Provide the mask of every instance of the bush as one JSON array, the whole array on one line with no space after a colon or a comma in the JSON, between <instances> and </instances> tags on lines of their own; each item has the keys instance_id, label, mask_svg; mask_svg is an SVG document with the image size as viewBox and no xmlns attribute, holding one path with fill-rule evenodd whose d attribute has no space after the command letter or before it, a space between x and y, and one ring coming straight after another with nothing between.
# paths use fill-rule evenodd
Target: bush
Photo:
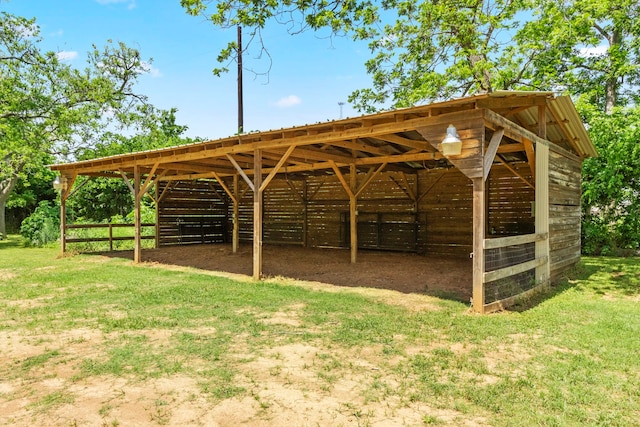
<instances>
[{"instance_id":1,"label":"bush","mask_svg":"<svg viewBox=\"0 0 640 427\"><path fill-rule=\"evenodd\" d=\"M41 201L34 212L23 221L20 230L21 235L25 238L28 245L35 246L43 246L59 239L60 235L60 230L59 207L48 201Z\"/></svg>"}]
</instances>

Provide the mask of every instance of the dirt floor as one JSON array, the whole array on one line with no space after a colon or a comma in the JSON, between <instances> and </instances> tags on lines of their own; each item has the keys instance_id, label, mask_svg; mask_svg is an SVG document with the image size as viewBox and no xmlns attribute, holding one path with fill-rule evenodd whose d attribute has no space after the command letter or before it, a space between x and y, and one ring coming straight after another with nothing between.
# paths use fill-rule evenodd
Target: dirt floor
<instances>
[{"instance_id":1,"label":"dirt floor","mask_svg":"<svg viewBox=\"0 0 640 427\"><path fill-rule=\"evenodd\" d=\"M472 286L472 259L420 255L412 253L360 250L356 264L350 264L350 253L348 249L304 248L296 246L285 246L265 245L263 249L263 273L265 277L282 277L319 282L341 286L376 288L393 290L405 293L417 293L466 301L470 301ZM201 244L157 249L143 249L142 254L143 261L194 267L206 270L248 275L252 275L252 247L248 244L243 245L236 254L232 253L231 246L226 244ZM114 253L132 259L133 254L129 251Z\"/></svg>"}]
</instances>

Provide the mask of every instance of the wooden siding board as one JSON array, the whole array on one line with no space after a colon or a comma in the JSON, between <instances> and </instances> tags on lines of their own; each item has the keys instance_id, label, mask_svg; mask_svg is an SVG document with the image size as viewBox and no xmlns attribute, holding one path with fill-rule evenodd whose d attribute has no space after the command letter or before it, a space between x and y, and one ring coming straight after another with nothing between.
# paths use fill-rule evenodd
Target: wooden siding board
<instances>
[{"instance_id":1,"label":"wooden siding board","mask_svg":"<svg viewBox=\"0 0 640 427\"><path fill-rule=\"evenodd\" d=\"M567 270L573 267L580 260L581 240L581 163L578 159L566 156L556 151L550 145L549 186L549 198L550 202L549 213L550 257L551 279L556 280Z\"/></svg>"}]
</instances>

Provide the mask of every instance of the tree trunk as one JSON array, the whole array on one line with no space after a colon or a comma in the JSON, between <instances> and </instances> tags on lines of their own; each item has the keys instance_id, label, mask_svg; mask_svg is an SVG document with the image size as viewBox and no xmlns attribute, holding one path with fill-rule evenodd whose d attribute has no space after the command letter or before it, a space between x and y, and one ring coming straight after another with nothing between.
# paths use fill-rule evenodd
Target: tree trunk
<instances>
[{"instance_id":1,"label":"tree trunk","mask_svg":"<svg viewBox=\"0 0 640 427\"><path fill-rule=\"evenodd\" d=\"M8 198L13 190L18 180L18 176L13 176L0 182L0 240L4 240L7 236L6 229L6 219L5 215L6 209L6 205Z\"/></svg>"},{"instance_id":2,"label":"tree trunk","mask_svg":"<svg viewBox=\"0 0 640 427\"><path fill-rule=\"evenodd\" d=\"M605 94L605 114L611 114L614 108L617 104L618 78L617 73L613 72L606 81ZM609 51L612 52L617 50L621 42L621 35L619 29L614 29L609 38ZM610 63L612 69L615 70L618 68L618 64L614 63ZM610 54L609 61L613 62L616 59L612 59Z\"/></svg>"}]
</instances>

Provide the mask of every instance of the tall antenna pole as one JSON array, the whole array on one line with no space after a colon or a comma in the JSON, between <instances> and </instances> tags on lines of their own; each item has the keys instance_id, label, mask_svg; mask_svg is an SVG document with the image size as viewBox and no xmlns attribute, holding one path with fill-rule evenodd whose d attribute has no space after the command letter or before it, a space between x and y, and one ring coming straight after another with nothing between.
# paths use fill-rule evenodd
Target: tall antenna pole
<instances>
[{"instance_id":1,"label":"tall antenna pole","mask_svg":"<svg viewBox=\"0 0 640 427\"><path fill-rule=\"evenodd\" d=\"M237 45L238 43L237 52L237 62L238 66L237 77L238 81L237 83L238 113L238 134L243 134L243 75L242 54L243 56L242 47L242 29L239 24L237 27Z\"/></svg>"},{"instance_id":2,"label":"tall antenna pole","mask_svg":"<svg viewBox=\"0 0 640 427\"><path fill-rule=\"evenodd\" d=\"M342 119L343 117L343 107L345 104L345 102L342 101L338 102L338 103L340 110L340 114L339 118Z\"/></svg>"}]
</instances>

